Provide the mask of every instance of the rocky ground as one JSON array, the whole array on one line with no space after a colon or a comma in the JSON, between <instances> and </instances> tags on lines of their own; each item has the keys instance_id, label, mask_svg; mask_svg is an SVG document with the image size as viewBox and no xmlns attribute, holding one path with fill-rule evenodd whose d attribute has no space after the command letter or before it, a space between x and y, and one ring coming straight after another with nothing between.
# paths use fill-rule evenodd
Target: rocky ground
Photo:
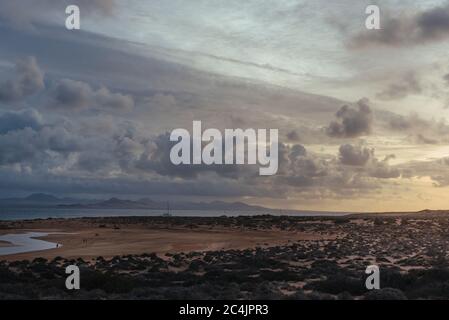
<instances>
[{"instance_id":1,"label":"rocky ground","mask_svg":"<svg viewBox=\"0 0 449 320\"><path fill-rule=\"evenodd\" d=\"M422 213L403 215L374 215L318 218L302 217L279 217L269 216L226 218L165 218L161 217L133 218L105 218L79 219L75 223L103 225L107 228L126 228L133 224L144 225L153 228L227 229L240 231L259 230L315 235L307 239L289 240L282 244L263 243L243 249L187 251L189 252L146 253L91 259L56 257L49 260L37 257L32 260L5 260L0 263L0 299L124 299L445 299L449 298L449 267L448 263L449 217L446 213ZM77 264L81 271L81 290L69 291L65 289L65 265ZM373 264L380 266L381 290L368 291L365 287L366 267ZM0 222L0 228L4 231L18 228L18 223L25 229L34 223L29 222Z\"/></svg>"}]
</instances>

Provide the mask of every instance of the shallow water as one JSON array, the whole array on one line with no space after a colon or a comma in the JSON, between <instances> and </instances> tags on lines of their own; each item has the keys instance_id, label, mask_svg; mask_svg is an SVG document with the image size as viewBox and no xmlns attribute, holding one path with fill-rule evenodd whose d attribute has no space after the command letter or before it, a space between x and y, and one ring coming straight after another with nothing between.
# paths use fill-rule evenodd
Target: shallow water
<instances>
[{"instance_id":1,"label":"shallow water","mask_svg":"<svg viewBox=\"0 0 449 320\"><path fill-rule=\"evenodd\" d=\"M0 247L0 255L6 255L37 251L52 249L56 248L56 243L40 240L35 238L39 237L43 237L48 235L47 233L33 232L29 232L22 234L9 234L0 236L0 241L4 241L8 242L13 246L4 247ZM63 245L59 245L59 247Z\"/></svg>"}]
</instances>

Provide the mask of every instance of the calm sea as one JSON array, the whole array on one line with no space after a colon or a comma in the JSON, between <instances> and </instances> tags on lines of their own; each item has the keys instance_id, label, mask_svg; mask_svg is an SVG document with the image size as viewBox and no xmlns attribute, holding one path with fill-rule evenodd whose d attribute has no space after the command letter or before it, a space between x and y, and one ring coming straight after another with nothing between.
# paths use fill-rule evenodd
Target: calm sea
<instances>
[{"instance_id":1,"label":"calm sea","mask_svg":"<svg viewBox=\"0 0 449 320\"><path fill-rule=\"evenodd\" d=\"M70 209L48 208L37 208L33 209L25 208L0 208L0 220L13 220L36 219L59 218L101 217L134 216L161 216L165 214L165 210L128 209ZM267 214L276 215L305 216L343 216L349 213L345 213L304 211L282 211L278 210L268 211L250 211L196 210L170 210L171 216L190 217L208 217L231 216L250 216Z\"/></svg>"}]
</instances>

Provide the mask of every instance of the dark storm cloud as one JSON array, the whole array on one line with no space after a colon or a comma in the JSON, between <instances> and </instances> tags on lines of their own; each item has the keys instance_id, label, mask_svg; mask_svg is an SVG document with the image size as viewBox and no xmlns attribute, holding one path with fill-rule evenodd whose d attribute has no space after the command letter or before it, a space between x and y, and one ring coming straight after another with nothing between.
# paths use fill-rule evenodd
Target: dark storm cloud
<instances>
[{"instance_id":1,"label":"dark storm cloud","mask_svg":"<svg viewBox=\"0 0 449 320\"><path fill-rule=\"evenodd\" d=\"M37 130L27 127L21 130L10 131L6 134L0 135L0 165L8 165L15 164L26 165L34 167L38 166L49 166L47 160L52 160L52 155L48 154L49 151L58 153L64 157L69 153L80 150L80 145L78 139L73 136L68 130L62 127L55 127L45 126Z\"/></svg>"},{"instance_id":2,"label":"dark storm cloud","mask_svg":"<svg viewBox=\"0 0 449 320\"><path fill-rule=\"evenodd\" d=\"M243 186L236 182L230 181L198 180L200 181L180 181L153 179L136 179L133 177L74 177L44 173L40 172L33 173L27 172L13 172L0 169L0 189L2 193L14 191L26 192L30 193L39 190L43 192L55 194L81 194L98 195L113 194L122 196L133 195L164 195L185 196L213 196L230 197L253 196L267 196L276 197L281 195L274 195L268 190L262 190L257 185L250 188Z\"/></svg>"},{"instance_id":3,"label":"dark storm cloud","mask_svg":"<svg viewBox=\"0 0 449 320\"><path fill-rule=\"evenodd\" d=\"M51 96L53 103L56 107L67 108L71 108L75 109L87 107L90 102L92 94L92 90L88 84L83 82L70 80L68 79L63 79L58 82L51 90Z\"/></svg>"},{"instance_id":4,"label":"dark storm cloud","mask_svg":"<svg viewBox=\"0 0 449 320\"><path fill-rule=\"evenodd\" d=\"M416 114L412 114L408 116L405 116L389 113L383 116L387 129L390 130L403 133L408 135L408 140L414 143L421 144L428 144L447 143L449 140L449 126L444 119L438 121L434 119L429 120L423 118Z\"/></svg>"},{"instance_id":5,"label":"dark storm cloud","mask_svg":"<svg viewBox=\"0 0 449 320\"><path fill-rule=\"evenodd\" d=\"M136 163L137 168L144 170L151 170L158 174L163 176L176 177L186 179L195 179L202 175L213 174L222 178L233 179L245 178L249 175L254 176L259 174L256 166L240 165L214 165L196 165L192 164L188 165L174 165L170 159L170 150L177 142L169 141L170 134L166 133L158 136L152 143L153 147L147 148L145 151ZM193 153L191 148L191 158ZM224 149L221 154L225 154ZM192 147L193 143L190 144Z\"/></svg>"},{"instance_id":6,"label":"dark storm cloud","mask_svg":"<svg viewBox=\"0 0 449 320\"><path fill-rule=\"evenodd\" d=\"M300 139L300 137L297 131L293 130L293 131L288 132L286 136L288 140L293 141L299 141Z\"/></svg>"},{"instance_id":7,"label":"dark storm cloud","mask_svg":"<svg viewBox=\"0 0 449 320\"><path fill-rule=\"evenodd\" d=\"M80 109L89 107L96 108L106 108L118 110L131 110L134 106L134 100L132 96L124 94L111 92L109 89L103 86L97 89L92 88L91 85L85 82L68 79L62 79L58 80L54 80L49 88L44 92L43 96L49 99L52 106L63 109ZM44 74L34 57L28 57L17 61L14 74L11 78L0 84L0 102L20 101L36 93L45 89Z\"/></svg>"},{"instance_id":8,"label":"dark storm cloud","mask_svg":"<svg viewBox=\"0 0 449 320\"><path fill-rule=\"evenodd\" d=\"M84 138L75 132L73 126L70 122L59 119L50 123L37 111L33 109L25 109L27 110L3 112L0 116L0 166L5 165L13 165L17 164L31 168L42 168L47 171L52 165L59 166L65 162L67 156L71 153L81 151Z\"/></svg>"},{"instance_id":9,"label":"dark storm cloud","mask_svg":"<svg viewBox=\"0 0 449 320\"><path fill-rule=\"evenodd\" d=\"M342 164L348 166L363 167L363 171L361 171L365 176L379 179L386 179L397 178L401 176L401 171L397 168L391 167L388 162L396 156L390 155L381 160L375 157L375 151L373 148L369 148L358 145L357 146L346 144L339 147L339 159Z\"/></svg>"},{"instance_id":10,"label":"dark storm cloud","mask_svg":"<svg viewBox=\"0 0 449 320\"><path fill-rule=\"evenodd\" d=\"M77 169L80 169L81 171L94 172L102 172L107 173L114 169L119 167L115 165L115 160L110 153L102 151L89 150L85 150L80 153L77 162Z\"/></svg>"},{"instance_id":11,"label":"dark storm cloud","mask_svg":"<svg viewBox=\"0 0 449 320\"><path fill-rule=\"evenodd\" d=\"M41 115L33 109L29 109L31 110L27 110L16 112L6 112L0 115L0 135L5 134L11 131L20 130L27 128L30 128L34 130L37 130L41 128L43 124Z\"/></svg>"},{"instance_id":12,"label":"dark storm cloud","mask_svg":"<svg viewBox=\"0 0 449 320\"><path fill-rule=\"evenodd\" d=\"M336 114L337 121L332 121L326 129L326 132L328 136L336 138L352 138L361 136L363 135L370 134L373 120L373 115L368 103L368 99L362 99L357 102L357 110L346 105L339 109Z\"/></svg>"},{"instance_id":13,"label":"dark storm cloud","mask_svg":"<svg viewBox=\"0 0 449 320\"><path fill-rule=\"evenodd\" d=\"M409 177L419 177L417 178L426 177L430 177L434 183L433 185L436 187L445 187L449 186L449 172L448 168L449 164L449 158L445 157L446 158L442 158L430 161L412 161L408 163L403 165L404 171L407 170Z\"/></svg>"},{"instance_id":14,"label":"dark storm cloud","mask_svg":"<svg viewBox=\"0 0 449 320\"><path fill-rule=\"evenodd\" d=\"M400 169L389 165L388 162L390 159L394 158L394 155L389 155L391 156L387 156L384 160L379 161L381 160L374 159L373 164L369 167L368 174L371 177L379 179L392 179L401 177L403 174L403 170Z\"/></svg>"},{"instance_id":15,"label":"dark storm cloud","mask_svg":"<svg viewBox=\"0 0 449 320\"><path fill-rule=\"evenodd\" d=\"M112 194L162 194L234 197L251 196L282 197L289 193L304 192L309 199L322 199L328 195L346 196L370 192L382 186L374 177L392 177L391 168L376 159L362 168L342 165L337 155L317 155L298 144L284 147L278 175L273 177L259 177L257 168L249 166L173 166L168 157L171 144L167 135L154 136L169 129L165 128L147 132L157 125L171 125L183 117L190 126L192 115L214 120L219 126L231 119L227 126L262 127L268 123L274 127L284 128L286 133L296 131L302 142L313 141L328 142L325 132L315 123L325 123L340 104L335 100L288 90L280 92L278 88L271 92L269 86L246 83L195 73L182 66L156 59L142 57L117 49L126 47L126 42L118 43L114 40L81 32L76 35L45 30L31 36L20 31L11 32L0 27L0 35L9 45L0 47L0 55L4 60L33 51L46 75L47 89L39 95L40 100L26 101L27 105L39 108L45 117L40 126L23 123L0 133L0 188L34 192ZM362 100L357 107L343 107L337 114L334 137L355 137L370 131L372 114L368 105ZM132 112L118 117L104 111L108 105L121 109L131 104L125 92L133 95L143 89L152 98L150 112L142 116L140 106L136 106ZM57 110L86 110L91 108L104 108L98 111L70 113L70 121L53 120ZM49 95L55 109L40 109L40 102ZM306 120L300 123L291 122L286 127L279 125L281 117ZM121 128L124 118L137 120L125 129ZM98 113L98 120L109 122L104 125L91 118ZM306 123L309 117L316 117L313 126ZM109 89L99 87L99 83L107 85ZM152 112L157 105L161 112ZM252 116L241 118L244 112ZM165 116L175 108L175 113ZM193 107L186 112L186 105ZM253 112L256 104L259 112ZM272 106L278 106L274 112Z\"/></svg>"},{"instance_id":16,"label":"dark storm cloud","mask_svg":"<svg viewBox=\"0 0 449 320\"><path fill-rule=\"evenodd\" d=\"M399 16L385 15L381 18L381 30L366 30L356 35L350 39L349 46L353 48L361 48L379 45L397 47L407 45L415 45L445 39L449 37L449 5L448 4L417 13L413 15L408 15L400 14Z\"/></svg>"},{"instance_id":17,"label":"dark storm cloud","mask_svg":"<svg viewBox=\"0 0 449 320\"><path fill-rule=\"evenodd\" d=\"M56 82L50 90L50 97L52 106L54 107L66 109L80 109L89 107L96 108L108 108L120 110L131 110L134 106L134 99L129 95L125 95L118 93L112 93L109 89L102 87L97 90L93 89L88 83L67 79L63 79Z\"/></svg>"},{"instance_id":18,"label":"dark storm cloud","mask_svg":"<svg viewBox=\"0 0 449 320\"><path fill-rule=\"evenodd\" d=\"M67 153L80 151L82 147L81 144L82 139L73 134L69 129L64 127L65 126L46 126L39 130L39 135L40 143L37 144L41 151L46 150L54 151L62 154Z\"/></svg>"},{"instance_id":19,"label":"dark storm cloud","mask_svg":"<svg viewBox=\"0 0 449 320\"><path fill-rule=\"evenodd\" d=\"M444 6L435 8L428 11L423 12L415 17L416 23L419 29L420 35L423 39L438 39L442 37L446 37L449 30L449 4Z\"/></svg>"},{"instance_id":20,"label":"dark storm cloud","mask_svg":"<svg viewBox=\"0 0 449 320\"><path fill-rule=\"evenodd\" d=\"M359 146L355 146L348 144L346 144L339 147L339 155L341 163L346 165L357 166L363 166L367 164L371 160L374 155L374 150L372 149Z\"/></svg>"},{"instance_id":21,"label":"dark storm cloud","mask_svg":"<svg viewBox=\"0 0 449 320\"><path fill-rule=\"evenodd\" d=\"M116 122L112 132L99 132L94 136L78 127L75 122L45 119L39 121L40 126L35 126L32 119L39 119L43 116L29 111L21 111L16 113L32 124L18 124L15 129L0 135L0 177L5 180L0 181L0 188L5 188L8 181L11 188L52 192L88 193L103 194L119 194L124 191L130 194L171 194L182 195L247 196L282 197L291 192L305 192L309 198L318 198L327 193L349 196L356 194L362 190L374 190L380 186L377 182L368 179L375 176L383 179L397 176L387 164L374 158L362 168L342 165L337 157L321 156L308 152L304 146L298 144L291 146L281 144L279 170L278 175L264 179L258 176L258 169L251 166L173 166L168 156L172 143L166 134L153 138L148 137L130 123L122 125ZM17 165L20 170L15 173L15 180L11 184L11 165Z\"/></svg>"},{"instance_id":22,"label":"dark storm cloud","mask_svg":"<svg viewBox=\"0 0 449 320\"><path fill-rule=\"evenodd\" d=\"M387 121L388 125L390 129L400 131L411 130L422 129L428 126L429 122L415 114L407 117L399 115L393 114L389 114L389 117Z\"/></svg>"},{"instance_id":23,"label":"dark storm cloud","mask_svg":"<svg viewBox=\"0 0 449 320\"><path fill-rule=\"evenodd\" d=\"M322 159L312 154L309 154L304 146L297 144L292 146L288 146L282 143L279 146L279 167L278 174L275 178L280 185L284 183L295 188L311 188L317 185L329 175L329 163Z\"/></svg>"},{"instance_id":24,"label":"dark storm cloud","mask_svg":"<svg viewBox=\"0 0 449 320\"><path fill-rule=\"evenodd\" d=\"M19 100L36 93L44 88L44 76L34 57L27 57L16 62L15 71L12 78L0 84L0 102L7 102Z\"/></svg>"},{"instance_id":25,"label":"dark storm cloud","mask_svg":"<svg viewBox=\"0 0 449 320\"><path fill-rule=\"evenodd\" d=\"M0 136L0 165L21 163L25 164L33 161L35 157L40 151L35 144L37 141L37 132L29 128L25 128L24 130L18 131L9 132L6 134Z\"/></svg>"},{"instance_id":26,"label":"dark storm cloud","mask_svg":"<svg viewBox=\"0 0 449 320\"><path fill-rule=\"evenodd\" d=\"M295 159L302 156L307 156L307 151L305 147L301 145L297 144L297 145L292 146L290 155L290 159Z\"/></svg>"},{"instance_id":27,"label":"dark storm cloud","mask_svg":"<svg viewBox=\"0 0 449 320\"><path fill-rule=\"evenodd\" d=\"M288 188L283 192L300 194L310 199L320 199L324 197L349 198L361 195L365 196L382 188L384 180L401 177L401 170L387 164L394 156L389 156L382 160L376 158L373 149L349 145L342 146L340 153L334 156L316 154L309 152L301 145L288 146L280 143L280 161L278 174L272 178L272 189L277 190L281 185Z\"/></svg>"},{"instance_id":28,"label":"dark storm cloud","mask_svg":"<svg viewBox=\"0 0 449 320\"><path fill-rule=\"evenodd\" d=\"M422 87L420 83L415 74L411 73L396 81L398 82L390 84L384 91L377 93L377 97L384 100L391 100L404 98L410 94L418 94L422 92Z\"/></svg>"},{"instance_id":29,"label":"dark storm cloud","mask_svg":"<svg viewBox=\"0 0 449 320\"><path fill-rule=\"evenodd\" d=\"M33 190L56 193L129 194L146 194L221 196L271 196L270 186L258 186L245 180L242 174L228 178L233 175L234 168L223 168L200 166L196 167L174 168L166 157L169 143L165 135L150 139L139 133L137 129L117 123L114 132L105 134L99 133L94 138L78 129L74 124L67 121L58 121L51 123L47 122L36 130L29 127L0 134L0 189L5 189L9 185L9 191L14 190L24 191ZM279 191L276 196L282 196Z\"/></svg>"}]
</instances>

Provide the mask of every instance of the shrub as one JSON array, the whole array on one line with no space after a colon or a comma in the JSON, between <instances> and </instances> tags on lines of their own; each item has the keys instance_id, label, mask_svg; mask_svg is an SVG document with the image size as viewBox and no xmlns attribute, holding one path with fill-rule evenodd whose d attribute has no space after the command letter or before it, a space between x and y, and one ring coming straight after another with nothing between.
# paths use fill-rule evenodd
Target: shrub
<instances>
[{"instance_id":1,"label":"shrub","mask_svg":"<svg viewBox=\"0 0 449 320\"><path fill-rule=\"evenodd\" d=\"M372 290L365 294L364 297L365 300L407 300L407 298L401 290L392 288L385 288L377 290Z\"/></svg>"}]
</instances>

